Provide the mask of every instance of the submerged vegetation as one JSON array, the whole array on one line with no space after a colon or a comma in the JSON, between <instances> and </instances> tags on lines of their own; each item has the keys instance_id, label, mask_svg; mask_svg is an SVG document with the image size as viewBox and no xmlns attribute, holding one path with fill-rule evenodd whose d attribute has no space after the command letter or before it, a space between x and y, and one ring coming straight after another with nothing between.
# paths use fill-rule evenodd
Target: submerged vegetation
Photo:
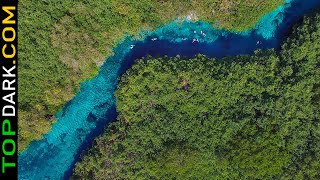
<instances>
[{"instance_id":1,"label":"submerged vegetation","mask_svg":"<svg viewBox=\"0 0 320 180\"><path fill-rule=\"evenodd\" d=\"M284 0L270 0L266 1L256 0L185 0L181 1L171 0L134 0L130 1L118 0L93 0L81 1L69 0L65 1L59 0L20 0L19 5L19 73L20 77L19 84L19 152L23 149L33 140L38 139L49 130L51 125L55 120L54 114L68 101L73 97L74 93L78 91L80 82L95 75L99 67L106 58L112 54L112 49L118 41L126 35L135 35L142 29L152 29L165 24L175 19L187 17L212 22L219 22L219 27L235 31L239 31L253 27L262 16L284 2Z\"/></svg>"},{"instance_id":2,"label":"submerged vegetation","mask_svg":"<svg viewBox=\"0 0 320 180\"><path fill-rule=\"evenodd\" d=\"M117 109L119 113L118 121L110 124L103 135L97 138L93 147L82 157L82 161L78 162L74 171L74 178L89 179L320 179L320 25L320 14L311 17L305 18L303 22L283 44L279 55L272 50L262 51L258 50L251 56L228 57L218 60L199 55L192 59L188 60L178 58L148 58L140 60L123 76L116 92L117 104Z\"/></svg>"}]
</instances>

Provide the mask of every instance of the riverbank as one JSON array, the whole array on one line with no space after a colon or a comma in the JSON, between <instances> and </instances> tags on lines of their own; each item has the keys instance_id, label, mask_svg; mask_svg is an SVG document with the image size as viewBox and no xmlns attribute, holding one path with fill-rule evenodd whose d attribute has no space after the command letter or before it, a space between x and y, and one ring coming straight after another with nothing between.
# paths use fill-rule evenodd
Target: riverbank
<instances>
[{"instance_id":1,"label":"riverbank","mask_svg":"<svg viewBox=\"0 0 320 180\"><path fill-rule=\"evenodd\" d=\"M108 122L115 120L116 115L115 108L115 99L113 93L117 86L119 76L132 66L135 60L140 58L146 55L161 56L167 55L172 56L180 55L190 57L199 53L204 54L210 57L221 57L230 55L249 54L258 49L279 48L279 41L281 41L283 32L312 7L319 6L320 2L312 1L300 4L298 3L287 7L280 11L276 10L277 14L284 14L284 16L267 14L266 17L274 17L272 21L268 18L267 22L261 21L257 27L250 31L243 33L232 33L227 31L215 29L207 23L203 22L187 22L180 24L174 23L150 33L148 37L139 42L132 41L132 38L127 38L114 49L114 56L110 57L106 61L101 67L98 75L94 78L83 83L80 91L63 109L57 116L59 120L53 125L51 130L42 140L31 143L26 151L20 153L19 160L19 179L39 179L50 178L55 179L68 178L71 174L74 164L79 158L80 153L90 145L92 141L99 133ZM197 39L200 41L192 43L193 39ZM268 26L272 27L276 26L278 28L264 28ZM205 32L206 36L201 35L201 31ZM189 39L182 42L182 38ZM297 8L302 11L296 12ZM131 45L135 45L131 50ZM153 41L154 37L158 39ZM261 41L261 44L256 42Z\"/></svg>"}]
</instances>

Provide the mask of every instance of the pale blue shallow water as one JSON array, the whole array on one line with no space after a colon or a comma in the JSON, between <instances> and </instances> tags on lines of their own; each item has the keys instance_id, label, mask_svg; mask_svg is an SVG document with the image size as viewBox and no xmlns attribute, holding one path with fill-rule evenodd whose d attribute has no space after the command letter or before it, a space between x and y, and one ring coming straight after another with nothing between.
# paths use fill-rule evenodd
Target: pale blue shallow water
<instances>
[{"instance_id":1,"label":"pale blue shallow water","mask_svg":"<svg viewBox=\"0 0 320 180\"><path fill-rule=\"evenodd\" d=\"M58 120L52 127L51 131L44 136L42 140L32 142L25 151L19 154L18 167L19 179L43 180L44 179L68 179L72 173L73 168L75 163L79 158L81 152L90 146L94 138L100 134L105 126L110 122L116 119L117 113L116 114L114 92L118 83L118 79L127 69L131 67L135 60L147 55L158 56L175 56L179 54L187 57L191 57L199 53L218 58L229 55L252 54L254 50L272 48L279 49L279 45L294 23L300 20L302 16L313 8L320 7L320 0L288 0L286 4L263 17L256 27L246 32L238 33L232 33L227 31L214 29L210 24L203 22L186 22L180 23L174 22L153 32L142 32L147 35L145 39L140 41L134 41L129 38L127 38L114 49L114 56L108 58L101 68L98 75L94 78L81 84L81 91L70 102L66 104L62 111L57 114ZM199 39L199 43L191 43L194 38ZM206 33L206 37L200 34L200 30ZM135 44L134 48L130 49L131 44ZM158 38L153 42L151 38ZM183 41L182 38L189 38ZM257 41L262 42L257 45Z\"/></svg>"}]
</instances>

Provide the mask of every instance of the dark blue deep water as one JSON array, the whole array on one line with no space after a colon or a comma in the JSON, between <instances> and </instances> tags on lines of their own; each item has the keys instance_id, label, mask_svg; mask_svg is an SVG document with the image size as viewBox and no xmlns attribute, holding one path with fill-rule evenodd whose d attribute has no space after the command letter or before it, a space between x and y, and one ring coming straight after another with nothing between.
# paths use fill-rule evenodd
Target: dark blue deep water
<instances>
[{"instance_id":1,"label":"dark blue deep water","mask_svg":"<svg viewBox=\"0 0 320 180\"><path fill-rule=\"evenodd\" d=\"M191 57L199 53L204 54L210 57L215 57L219 58L230 55L251 54L257 49L262 49L273 48L278 50L281 43L290 31L293 24L301 20L304 14L309 13L314 7L320 7L320 0L287 0L286 4L278 8L261 19L255 28L242 33L234 33L223 30L216 29L209 24L204 22L174 22L152 32L141 32L144 38L140 41L135 41L128 37L119 44L114 50L114 56L108 58L101 67L98 75L94 78L85 82L81 86L81 91L69 102L65 106L57 115L58 120L52 127L51 131L40 140L31 143L26 150L19 155L19 179L43 180L44 179L68 179L72 173L75 164L79 159L81 152L91 146L93 139L97 136L102 133L104 127L110 122L115 120L117 116L114 93L117 86L119 77L128 69L131 67L135 60L143 57L147 55L158 56L174 56L179 55L187 57ZM193 39L197 39L200 41L192 43ZM206 35L205 37L199 32L203 31ZM135 45L132 50L129 45ZM154 42L152 38L158 38Z\"/></svg>"}]
</instances>

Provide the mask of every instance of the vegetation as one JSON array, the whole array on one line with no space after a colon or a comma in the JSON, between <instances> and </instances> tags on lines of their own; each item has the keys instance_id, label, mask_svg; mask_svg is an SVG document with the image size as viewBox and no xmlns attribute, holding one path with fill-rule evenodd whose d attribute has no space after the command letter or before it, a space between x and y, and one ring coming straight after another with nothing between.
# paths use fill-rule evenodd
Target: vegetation
<instances>
[{"instance_id":1,"label":"vegetation","mask_svg":"<svg viewBox=\"0 0 320 180\"><path fill-rule=\"evenodd\" d=\"M140 60L123 76L116 92L117 104L117 109L120 114L117 121L111 124L103 135L96 139L95 144L76 166L73 179L320 179L320 48L320 14L313 17L305 18L301 26L296 27L292 35L282 46L281 52L277 54L273 50L257 51L251 56L226 57L220 60L211 59L201 55L189 60L174 58L149 58Z\"/></svg>"},{"instance_id":2,"label":"vegetation","mask_svg":"<svg viewBox=\"0 0 320 180\"><path fill-rule=\"evenodd\" d=\"M174 19L191 15L195 19L200 19L211 22L219 21L222 28L238 31L252 27L266 12L270 11L283 2L283 0L271 0L263 2L259 0L191 0L176 1L172 0L135 0L131 1L117 0L92 0L80 1L70 0L66 1L60 0L20 0L19 5L19 72L20 76L19 85L19 151L25 148L32 140L41 138L42 134L47 132L50 128L51 123L55 120L54 115L62 105L71 99L75 92L79 90L79 85L83 80L94 76L98 68L106 58L112 54L112 49L118 41L126 35L135 35L142 29L152 29L165 24Z\"/></svg>"}]
</instances>

